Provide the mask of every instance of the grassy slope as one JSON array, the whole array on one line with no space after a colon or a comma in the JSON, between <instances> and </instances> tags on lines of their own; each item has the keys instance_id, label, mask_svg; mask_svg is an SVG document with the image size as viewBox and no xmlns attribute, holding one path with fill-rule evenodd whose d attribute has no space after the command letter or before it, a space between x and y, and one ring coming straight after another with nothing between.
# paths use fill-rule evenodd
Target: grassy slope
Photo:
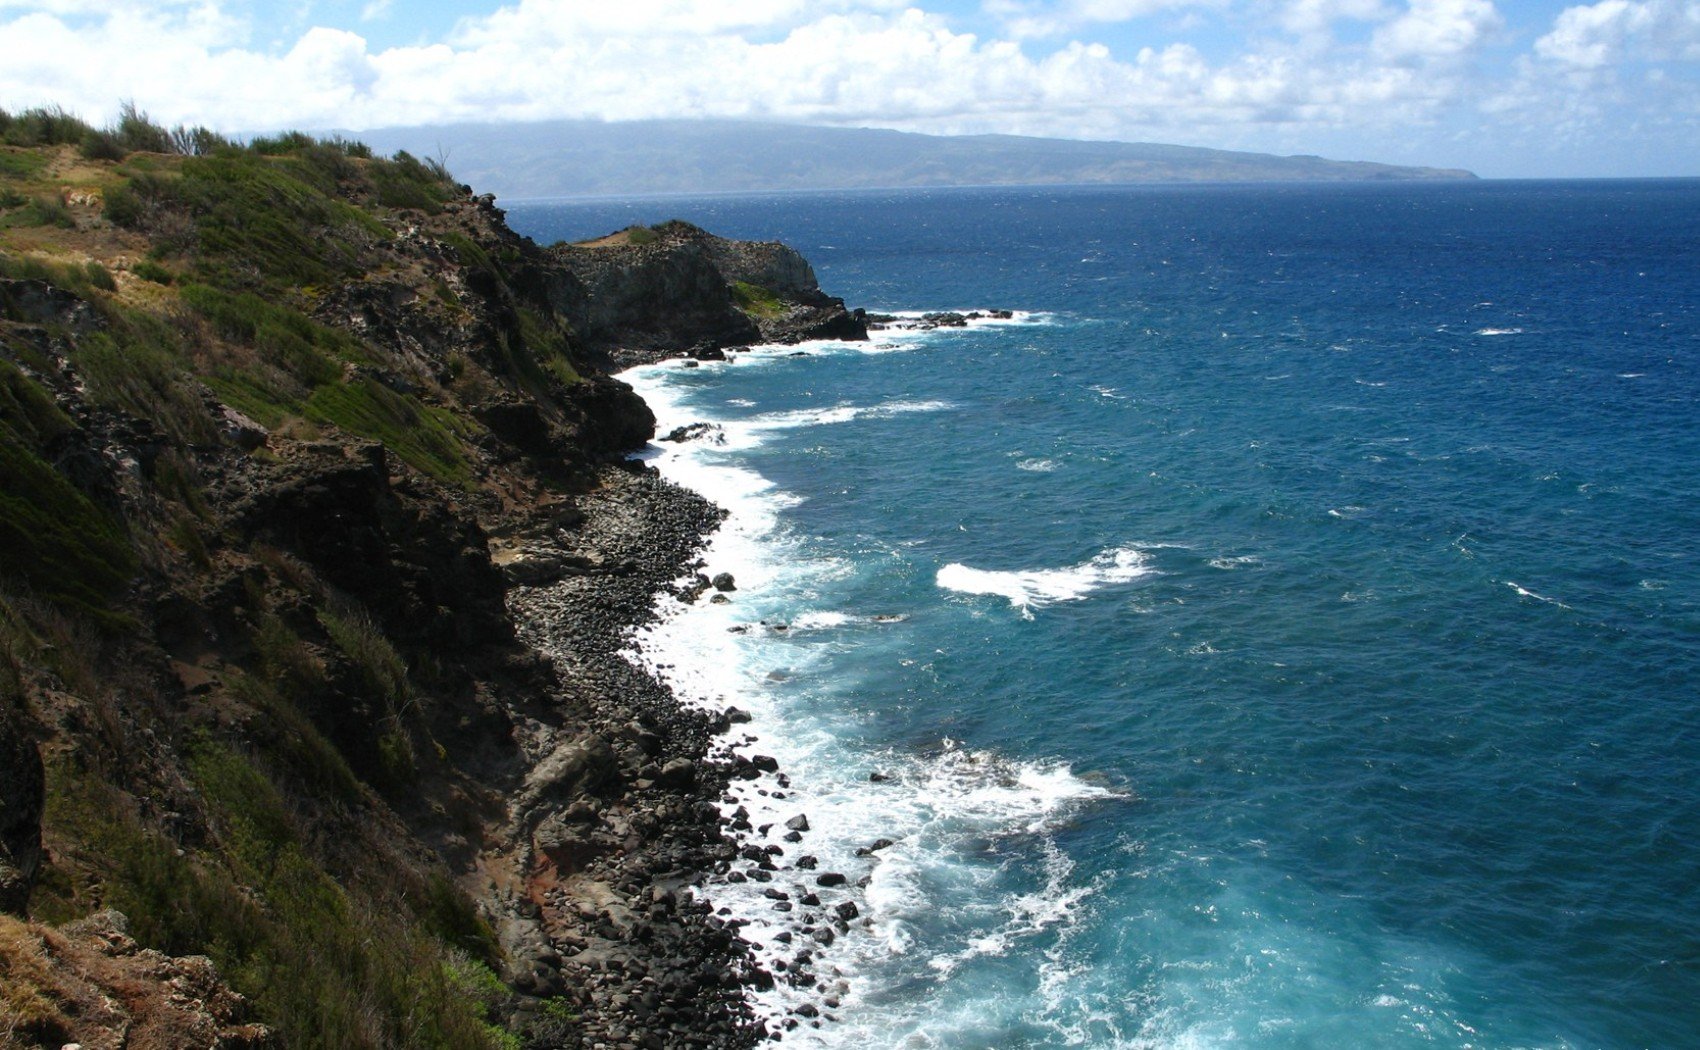
<instances>
[{"instance_id":1,"label":"grassy slope","mask_svg":"<svg viewBox=\"0 0 1700 1050\"><path fill-rule=\"evenodd\" d=\"M525 301L488 362L446 361L440 375L399 360L393 347L314 317L333 289L407 264L392 247L407 228L428 223L462 192L440 171L409 158L373 159L361 147L290 136L240 149L201 132L168 133L144 122L98 131L55 113L0 114L0 278L48 286L85 303L82 322L34 315L18 295L0 299L0 667L0 704L25 711L44 737L49 793L44 831L52 858L31 903L35 918L59 923L110 905L126 911L142 944L175 953L207 953L289 1046L510 1046L519 1040L491 1023L509 993L493 978L494 940L465 898L430 858L380 846L399 826L384 797L406 792L440 751L421 719L434 683L388 641L358 604L285 555L220 533L203 476L248 454L225 438L221 401L286 437L378 440L426 485L473 495L499 482L477 450L487 435L463 404L463 393L505 386L545 397L578 379L565 332ZM244 619L224 625L216 674L187 697L138 633L138 581L245 580ZM504 296L512 260L461 235L460 259L430 275L431 303L448 326L464 319L465 278ZM335 744L310 715L332 695L371 713L376 763ZM63 1037L53 1010L10 983L0 1022L46 1042ZM114 432L153 452L121 472L92 467ZM204 155L132 151L134 145L204 149Z\"/></svg>"}]
</instances>

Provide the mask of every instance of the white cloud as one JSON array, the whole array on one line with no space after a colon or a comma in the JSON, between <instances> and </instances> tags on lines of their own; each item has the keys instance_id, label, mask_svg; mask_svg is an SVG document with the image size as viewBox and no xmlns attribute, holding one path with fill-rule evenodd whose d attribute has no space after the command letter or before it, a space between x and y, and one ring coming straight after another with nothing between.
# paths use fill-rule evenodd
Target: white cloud
<instances>
[{"instance_id":1,"label":"white cloud","mask_svg":"<svg viewBox=\"0 0 1700 1050\"><path fill-rule=\"evenodd\" d=\"M825 14L803 0L756 0L735 6L706 0L632 0L620 7L563 0L523 0L488 17L462 21L447 44L373 50L361 36L346 30L312 28L279 55L235 46L240 35L207 4L116 14L75 30L54 14L33 13L0 25L0 106L57 100L92 116L109 112L120 98L134 98L161 120L204 122L231 129L292 125L353 128L431 121L562 117L743 116L963 130L1089 135L1318 119L1341 123L1420 117L1434 92L1372 68L1314 66L1277 54L1249 54L1216 66L1184 44L1147 48L1124 60L1102 45L1076 42L1037 57L1012 40L983 40L919 9L843 0ZM1153 0L1093 0L1071 10L1103 18Z\"/></svg>"},{"instance_id":2,"label":"white cloud","mask_svg":"<svg viewBox=\"0 0 1700 1050\"><path fill-rule=\"evenodd\" d=\"M1502 19L1491 0L1413 0L1404 14L1377 30L1372 39L1373 50L1379 57L1392 62L1457 58L1477 48L1486 36L1502 24Z\"/></svg>"},{"instance_id":3,"label":"white cloud","mask_svg":"<svg viewBox=\"0 0 1700 1050\"><path fill-rule=\"evenodd\" d=\"M1278 21L1289 33L1305 38L1329 35L1334 24L1341 21L1380 22L1390 17L1391 12L1381 0L1290 0L1278 12Z\"/></svg>"},{"instance_id":4,"label":"white cloud","mask_svg":"<svg viewBox=\"0 0 1700 1050\"><path fill-rule=\"evenodd\" d=\"M1410 152L1429 126L1436 144L1463 130L1488 145L1511 139L1493 128L1546 128L1561 122L1581 141L1592 127L1628 127L1622 108L1654 98L1693 99L1694 77L1673 66L1665 79L1609 78L1617 63L1638 57L1700 55L1698 0L1607 0L1566 10L1537 45L1525 37L1526 60L1496 74L1488 67L1508 49L1500 15L1491 0L1289 0L1256 6L1242 0L989 0L984 10L1007 20L1049 18L1071 25L1158 13L1205 18L1196 48L1171 34L1136 50L1115 50L1084 35L1064 41L967 33L963 21L892 0L630 0L618 5L569 0L517 0L491 14L463 19L442 42L383 48L347 26L293 32L247 24L248 0L136 0L121 7L91 0L0 1L0 108L59 102L93 120L109 119L121 99L133 99L157 119L247 132L285 127L348 128L471 120L725 116L898 127L915 130L1151 139L1261 148L1283 143L1394 142ZM1661 106L1661 120L1694 124L1700 115L1688 104ZM387 0L363 0L368 14L379 14ZM1408 156L1462 164L1455 155ZM349 23L362 5L345 3Z\"/></svg>"},{"instance_id":5,"label":"white cloud","mask_svg":"<svg viewBox=\"0 0 1700 1050\"><path fill-rule=\"evenodd\" d=\"M1092 25L1119 23L1160 13L1201 9L1219 9L1227 6L1229 0L988 0L983 9L1001 20L1006 32L1018 39L1032 39L1062 36Z\"/></svg>"},{"instance_id":6,"label":"white cloud","mask_svg":"<svg viewBox=\"0 0 1700 1050\"><path fill-rule=\"evenodd\" d=\"M1592 5L1567 8L1556 19L1552 30L1535 42L1534 52L1542 58L1575 69L1599 69L1633 58L1660 60L1700 60L1700 4L1675 0L1606 0Z\"/></svg>"}]
</instances>

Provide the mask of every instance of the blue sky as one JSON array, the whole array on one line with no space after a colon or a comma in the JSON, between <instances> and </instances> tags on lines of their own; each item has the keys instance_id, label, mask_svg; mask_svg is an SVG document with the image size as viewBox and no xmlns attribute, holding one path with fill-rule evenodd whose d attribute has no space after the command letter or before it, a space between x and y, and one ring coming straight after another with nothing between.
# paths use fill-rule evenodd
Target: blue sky
<instances>
[{"instance_id":1,"label":"blue sky","mask_svg":"<svg viewBox=\"0 0 1700 1050\"><path fill-rule=\"evenodd\" d=\"M1700 175L1700 0L1011 0L484 0L0 0L0 108L57 103L100 121L130 98L159 119L241 131L556 118L732 117L954 133L990 132L1161 142L1468 168L1498 177Z\"/></svg>"}]
</instances>

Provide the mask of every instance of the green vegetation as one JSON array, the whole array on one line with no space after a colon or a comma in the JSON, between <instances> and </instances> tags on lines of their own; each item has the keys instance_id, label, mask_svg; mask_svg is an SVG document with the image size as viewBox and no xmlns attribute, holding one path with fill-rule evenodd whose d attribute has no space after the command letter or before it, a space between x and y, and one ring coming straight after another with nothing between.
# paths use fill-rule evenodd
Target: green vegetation
<instances>
[{"instance_id":1,"label":"green vegetation","mask_svg":"<svg viewBox=\"0 0 1700 1050\"><path fill-rule=\"evenodd\" d=\"M371 378L360 378L346 384L321 386L306 403L304 414L311 421L334 424L351 433L378 441L404 461L447 485L469 487L473 480L471 465L460 439L476 434L475 424L443 408L423 405L416 397L398 393Z\"/></svg>"},{"instance_id":2,"label":"green vegetation","mask_svg":"<svg viewBox=\"0 0 1700 1050\"><path fill-rule=\"evenodd\" d=\"M452 197L456 189L447 171L439 164L422 162L402 150L391 160L379 160L371 163L368 173L375 187L377 202L386 208L411 208L434 214L441 211L443 204Z\"/></svg>"},{"instance_id":3,"label":"green vegetation","mask_svg":"<svg viewBox=\"0 0 1700 1050\"><path fill-rule=\"evenodd\" d=\"M747 313L761 317L775 317L783 312L784 306L776 294L761 286L739 280L732 285L733 298L737 306Z\"/></svg>"},{"instance_id":4,"label":"green vegetation","mask_svg":"<svg viewBox=\"0 0 1700 1050\"><path fill-rule=\"evenodd\" d=\"M190 851L147 827L125 796L61 762L50 768L48 828L57 835L74 834L100 862L95 882L83 881L58 871L38 893L37 914L77 915L94 897L130 916L133 935L141 942L173 954L207 953L290 1047L422 1046L484 1050L508 1045L488 1021L492 990L463 976L485 962L448 947L432 925L431 889L417 886L397 910L394 888L339 882L313 858L297 828L286 798L251 758L220 744L203 741L191 745L188 763L216 836L215 848Z\"/></svg>"},{"instance_id":5,"label":"green vegetation","mask_svg":"<svg viewBox=\"0 0 1700 1050\"><path fill-rule=\"evenodd\" d=\"M113 223L153 235L158 256L183 256L202 280L221 287L277 290L327 284L362 272L361 251L391 236L383 224L355 206L334 197L335 179L310 161L299 157L273 158L252 152L231 150L183 160L176 175L139 172L106 196L106 215Z\"/></svg>"},{"instance_id":6,"label":"green vegetation","mask_svg":"<svg viewBox=\"0 0 1700 1050\"><path fill-rule=\"evenodd\" d=\"M514 1007L493 933L471 902L403 829L404 819L478 838L488 800L459 783L426 778L451 756L431 735L455 724L444 698L464 695L476 670L372 619L394 596L374 599L300 537L301 519L263 514L266 501L309 482L327 450L291 443L346 435L375 441L415 471L379 509L392 542L438 485L477 492L483 469L508 469L474 410L527 391L548 402L579 381L571 329L544 297L524 244L484 239L463 209L436 220L462 192L440 163L291 132L240 145L204 128L163 128L129 104L110 127L95 128L60 110L0 111L0 551L0 702L23 710L49 746L48 867L30 902L36 919L61 923L106 906L125 911L141 944L175 954L207 954L288 1047L513 1047L520 1041L499 1027ZM556 1001L531 1014L533 1042L559 1046L577 1027L569 1005ZM486 510L534 482L517 467L465 506ZM27 969L27 937L11 945L0 926L1 986ZM224 417L227 405L274 431L269 448ZM20 993L0 1005L21 1017L40 1006ZM452 246L447 266L413 234Z\"/></svg>"},{"instance_id":7,"label":"green vegetation","mask_svg":"<svg viewBox=\"0 0 1700 1050\"><path fill-rule=\"evenodd\" d=\"M37 177L47 167L47 158L38 150L0 149L0 178L19 179L19 180Z\"/></svg>"},{"instance_id":8,"label":"green vegetation","mask_svg":"<svg viewBox=\"0 0 1700 1050\"><path fill-rule=\"evenodd\" d=\"M27 109L14 115L0 108L0 142L7 145L32 148L62 145L79 145L92 128L59 106Z\"/></svg>"},{"instance_id":9,"label":"green vegetation","mask_svg":"<svg viewBox=\"0 0 1700 1050\"><path fill-rule=\"evenodd\" d=\"M29 588L42 599L108 621L112 599L127 585L138 564L122 523L73 486L40 456L46 441L75 427L56 407L48 394L16 368L0 359L0 549L6 552L0 576Z\"/></svg>"},{"instance_id":10,"label":"green vegetation","mask_svg":"<svg viewBox=\"0 0 1700 1050\"><path fill-rule=\"evenodd\" d=\"M53 226L65 229L71 228L76 224L70 210L56 197L40 195L28 197L14 194L6 200L0 200L0 206L9 210L0 220L0 226L23 227Z\"/></svg>"},{"instance_id":11,"label":"green vegetation","mask_svg":"<svg viewBox=\"0 0 1700 1050\"><path fill-rule=\"evenodd\" d=\"M358 671L368 695L378 702L384 712L377 740L379 764L389 787L402 787L413 781L417 775L417 759L411 735L404 719L410 704L406 665L385 636L362 610L339 612L323 608L318 618L332 640Z\"/></svg>"},{"instance_id":12,"label":"green vegetation","mask_svg":"<svg viewBox=\"0 0 1700 1050\"><path fill-rule=\"evenodd\" d=\"M95 299L97 290L89 268L83 265L0 254L0 279L42 281L84 299ZM0 318L5 316L6 302L0 297Z\"/></svg>"},{"instance_id":13,"label":"green vegetation","mask_svg":"<svg viewBox=\"0 0 1700 1050\"><path fill-rule=\"evenodd\" d=\"M161 285L172 285L176 279L175 273L169 269L151 260L143 259L133 265L130 271L140 278Z\"/></svg>"}]
</instances>

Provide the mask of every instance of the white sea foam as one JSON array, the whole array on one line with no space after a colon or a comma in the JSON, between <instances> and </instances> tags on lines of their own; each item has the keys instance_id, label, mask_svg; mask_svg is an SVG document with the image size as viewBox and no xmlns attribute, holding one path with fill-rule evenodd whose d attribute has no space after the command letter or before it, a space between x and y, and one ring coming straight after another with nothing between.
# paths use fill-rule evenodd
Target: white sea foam
<instances>
[{"instance_id":1,"label":"white sea foam","mask_svg":"<svg viewBox=\"0 0 1700 1050\"><path fill-rule=\"evenodd\" d=\"M1030 458L1017 462L1016 467L1021 470L1030 472L1045 473L1053 472L1058 468L1058 464L1051 459Z\"/></svg>"},{"instance_id":2,"label":"white sea foam","mask_svg":"<svg viewBox=\"0 0 1700 1050\"><path fill-rule=\"evenodd\" d=\"M904 414L942 411L954 407L950 402L935 400L916 401L906 400L895 400L871 406L859 406L843 404L822 408L800 409L758 416L741 425L745 428L758 431L786 430L802 427L842 423L865 418L888 418Z\"/></svg>"},{"instance_id":3,"label":"white sea foam","mask_svg":"<svg viewBox=\"0 0 1700 1050\"><path fill-rule=\"evenodd\" d=\"M978 891L986 842L1013 840L1013 854L1034 855L1045 890L1008 891L978 901L975 920L936 949L946 956L998 952L1015 939L1067 924L1090 889L1072 885L1065 865L1056 865L1050 835L1082 805L1118 794L1056 763L1018 762L948 740L932 752L869 754L847 748L831 719L854 719L852 712L800 716L793 706L823 679L823 662L844 643L844 631L879 624L879 630L903 630L903 614L859 614L813 604L849 566L805 553L784 527L783 511L798 499L737 462L737 451L798 428L835 424L874 414L945 410L944 402L905 401L772 413L737 422L691 406L674 365L624 373L657 414L659 430L704 420L725 428L727 443L688 442L653 445L645 455L666 477L702 493L730 512L703 552L709 572L733 572L738 585L729 604L661 602L659 618L634 635L626 656L670 685L683 702L719 708L735 704L753 716L726 741L739 753L776 756L788 782L774 775L733 783L722 810L749 814L743 844L783 848L771 882L714 880L700 890L716 908L745 923L741 932L763 964L779 974L805 945L814 952L813 972L841 1003L836 1024L787 1032L786 1045L854 1045L884 1039L892 1019L875 1003L885 982L906 980L893 965L923 942L919 931ZM1059 600L1145 571L1137 550L1108 551L1082 566L1041 576L1037 600ZM757 1012L777 1024L805 1001L820 1007L822 991L781 981L754 996ZM819 929L834 926L832 908L847 900L860 912L828 946L801 933L804 920ZM786 840L786 821L805 813L811 826L796 844ZM845 873L849 885L827 889L815 886L815 871ZM790 894L796 909L776 912L769 888ZM804 853L818 857L816 870L789 870ZM884 837L889 846L858 857L858 850ZM823 898L818 908L800 903L809 891ZM788 619L787 631L759 625Z\"/></svg>"},{"instance_id":4,"label":"white sea foam","mask_svg":"<svg viewBox=\"0 0 1700 1050\"><path fill-rule=\"evenodd\" d=\"M1502 328L1492 327L1485 327L1477 330L1474 334L1478 336L1498 336L1522 334L1524 330L1519 327Z\"/></svg>"},{"instance_id":5,"label":"white sea foam","mask_svg":"<svg viewBox=\"0 0 1700 1050\"><path fill-rule=\"evenodd\" d=\"M1559 600L1544 596L1526 588L1513 581L1505 581L1506 585L1515 591L1518 595L1563 609L1570 610L1570 606Z\"/></svg>"},{"instance_id":6,"label":"white sea foam","mask_svg":"<svg viewBox=\"0 0 1700 1050\"><path fill-rule=\"evenodd\" d=\"M843 612L827 610L805 613L791 618L787 627L793 630L818 630L845 626L857 622L857 618Z\"/></svg>"},{"instance_id":7,"label":"white sea foam","mask_svg":"<svg viewBox=\"0 0 1700 1050\"><path fill-rule=\"evenodd\" d=\"M1147 555L1135 547L1119 547L1105 550L1086 562L1066 568L1004 571L978 569L959 563L951 563L937 570L936 583L940 588L961 593L1002 596L1030 617L1030 610L1057 602L1083 599L1093 592L1110 585L1130 582L1152 572Z\"/></svg>"},{"instance_id":8,"label":"white sea foam","mask_svg":"<svg viewBox=\"0 0 1700 1050\"><path fill-rule=\"evenodd\" d=\"M1013 310L1008 317L994 317L984 308L964 308L955 310L921 311L911 310L889 311L887 315L896 319L883 331L920 331L924 333L962 331L968 329L1006 326L1047 325L1055 323L1055 315L1051 313ZM927 316L954 312L966 319L966 324L961 326L944 326L928 329L920 328ZM874 331L873 335L882 334Z\"/></svg>"},{"instance_id":9,"label":"white sea foam","mask_svg":"<svg viewBox=\"0 0 1700 1050\"><path fill-rule=\"evenodd\" d=\"M1208 564L1212 567L1222 570L1232 570L1247 567L1253 567L1262 565L1262 559L1255 555L1243 555L1239 556L1221 556L1211 559Z\"/></svg>"}]
</instances>

